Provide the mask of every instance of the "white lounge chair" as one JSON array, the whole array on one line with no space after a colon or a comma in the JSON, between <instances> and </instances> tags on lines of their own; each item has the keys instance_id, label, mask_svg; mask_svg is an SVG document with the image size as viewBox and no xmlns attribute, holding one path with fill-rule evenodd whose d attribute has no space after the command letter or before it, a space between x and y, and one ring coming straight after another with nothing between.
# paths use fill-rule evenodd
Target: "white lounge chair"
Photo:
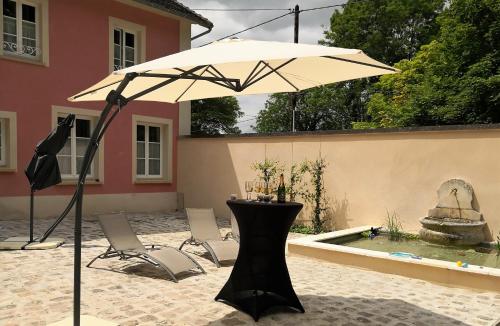
<instances>
[{"instance_id":1,"label":"white lounge chair","mask_svg":"<svg viewBox=\"0 0 500 326\"><path fill-rule=\"evenodd\" d=\"M175 282L179 282L175 276L180 273L194 269L198 269L203 273L205 273L204 269L191 257L177 249L172 247L166 247L157 248L160 246L151 245L150 251L143 245L133 231L127 218L121 214L111 214L109 215L102 215L98 217L102 230L110 244L107 250L90 261L87 265L88 268L98 259L104 259L118 257L125 260L132 258L137 258L149 263L166 271Z\"/></svg>"},{"instance_id":2,"label":"white lounge chair","mask_svg":"<svg viewBox=\"0 0 500 326\"><path fill-rule=\"evenodd\" d=\"M220 267L220 261L228 261L235 260L238 254L239 246L237 242L231 239L223 239L216 223L216 220L213 209L186 208L186 212L191 232L191 237L182 243L179 249L180 250L187 244L199 246L200 245L204 247L210 254L217 267Z\"/></svg>"},{"instance_id":3,"label":"white lounge chair","mask_svg":"<svg viewBox=\"0 0 500 326\"><path fill-rule=\"evenodd\" d=\"M230 213L231 229L231 231L226 234L224 238L225 240L229 238L231 238L238 242L239 244L240 238L240 237L238 225L234 215L231 211Z\"/></svg>"}]
</instances>

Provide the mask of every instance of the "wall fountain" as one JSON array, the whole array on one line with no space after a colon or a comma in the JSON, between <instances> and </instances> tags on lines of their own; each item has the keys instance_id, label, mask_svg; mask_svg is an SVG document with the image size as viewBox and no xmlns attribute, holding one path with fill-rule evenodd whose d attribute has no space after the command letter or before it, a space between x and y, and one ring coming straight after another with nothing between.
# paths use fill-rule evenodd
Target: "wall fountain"
<instances>
[{"instance_id":1,"label":"wall fountain","mask_svg":"<svg viewBox=\"0 0 500 326\"><path fill-rule=\"evenodd\" d=\"M479 210L472 186L468 183L459 179L452 179L443 183L438 190L438 203L436 207L429 210L428 216L419 220L423 227L419 233L422 240L433 243L451 245L476 245L486 240L483 229L486 224Z\"/></svg>"}]
</instances>

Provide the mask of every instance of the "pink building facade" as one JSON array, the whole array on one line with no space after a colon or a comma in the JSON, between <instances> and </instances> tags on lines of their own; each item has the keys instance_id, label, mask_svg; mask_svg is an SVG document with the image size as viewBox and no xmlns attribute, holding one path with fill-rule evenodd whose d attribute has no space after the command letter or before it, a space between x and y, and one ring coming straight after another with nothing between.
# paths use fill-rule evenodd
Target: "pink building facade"
<instances>
[{"instance_id":1,"label":"pink building facade","mask_svg":"<svg viewBox=\"0 0 500 326\"><path fill-rule=\"evenodd\" d=\"M57 216L73 193L80 162L93 126L104 104L97 102L68 102L67 98L103 78L113 70L167 55L189 48L191 23L211 28L210 22L187 8L174 1L92 0L79 1L53 0L9 0L2 3L2 47L0 57L0 218L26 218L29 206L29 185L23 171L31 158L37 142L45 137L61 118L73 112L77 119L70 138L58 158L63 181L60 185L38 192L35 207L37 217ZM182 128L186 129L186 114L189 110L189 103L172 104L131 102L117 117L106 133L87 180L85 214L122 210L139 211L171 210L177 208L177 137Z\"/></svg>"}]
</instances>

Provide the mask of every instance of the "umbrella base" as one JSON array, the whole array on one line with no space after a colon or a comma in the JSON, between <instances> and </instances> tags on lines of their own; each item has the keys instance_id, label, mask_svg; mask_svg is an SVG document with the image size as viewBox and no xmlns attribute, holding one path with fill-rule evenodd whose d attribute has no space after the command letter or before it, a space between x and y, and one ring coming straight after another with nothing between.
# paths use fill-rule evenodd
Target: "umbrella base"
<instances>
[{"instance_id":1,"label":"umbrella base","mask_svg":"<svg viewBox=\"0 0 500 326\"><path fill-rule=\"evenodd\" d=\"M29 244L29 237L12 237L0 242L0 250L19 250L23 249L28 250L38 250L53 249L58 247L64 243L64 239L60 238L48 238L42 243L35 241Z\"/></svg>"},{"instance_id":2,"label":"umbrella base","mask_svg":"<svg viewBox=\"0 0 500 326\"><path fill-rule=\"evenodd\" d=\"M117 323L106 321L92 316L86 315L81 315L80 318L80 322L82 326L113 326L118 325ZM69 317L65 319L55 323L49 324L49 326L72 326L73 324L73 317Z\"/></svg>"}]
</instances>

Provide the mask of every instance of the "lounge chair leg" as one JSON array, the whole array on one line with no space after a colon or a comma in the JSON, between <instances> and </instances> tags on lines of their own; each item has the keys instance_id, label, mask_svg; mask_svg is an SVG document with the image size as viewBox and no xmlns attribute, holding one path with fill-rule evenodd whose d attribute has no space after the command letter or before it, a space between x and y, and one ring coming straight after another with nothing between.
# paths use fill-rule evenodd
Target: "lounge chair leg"
<instances>
[{"instance_id":1,"label":"lounge chair leg","mask_svg":"<svg viewBox=\"0 0 500 326\"><path fill-rule=\"evenodd\" d=\"M89 262L86 266L86 267L90 267L97 259L102 258L106 258L107 255L112 251L112 247L110 245L105 252L97 256Z\"/></svg>"},{"instance_id":2,"label":"lounge chair leg","mask_svg":"<svg viewBox=\"0 0 500 326\"><path fill-rule=\"evenodd\" d=\"M101 258L102 254L101 254L97 256L90 261L90 262L85 266L89 268L97 259Z\"/></svg>"},{"instance_id":3,"label":"lounge chair leg","mask_svg":"<svg viewBox=\"0 0 500 326\"><path fill-rule=\"evenodd\" d=\"M190 239L186 240L180 245L179 250L182 250L183 246L188 243L189 243L190 240L188 240Z\"/></svg>"}]
</instances>

